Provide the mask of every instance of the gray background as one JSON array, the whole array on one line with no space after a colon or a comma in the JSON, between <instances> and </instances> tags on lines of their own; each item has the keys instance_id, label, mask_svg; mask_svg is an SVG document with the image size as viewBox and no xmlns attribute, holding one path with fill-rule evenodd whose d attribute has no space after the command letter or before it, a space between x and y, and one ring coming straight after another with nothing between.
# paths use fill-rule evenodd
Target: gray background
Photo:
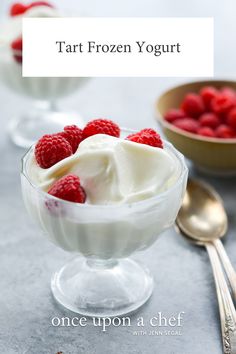
<instances>
[{"instance_id":1,"label":"gray background","mask_svg":"<svg viewBox=\"0 0 236 354\"><path fill-rule=\"evenodd\" d=\"M218 310L213 280L206 252L189 245L172 229L162 235L156 244L146 251L135 256L147 264L154 275L156 286L151 300L137 313L131 317L133 328L117 328L111 327L103 334L100 328L95 328L89 323L86 328L56 328L51 325L51 318L74 315L56 306L52 298L49 287L51 274L68 260L71 256L48 242L27 215L22 202L19 177L20 159L24 151L12 145L8 139L6 132L8 120L14 115L24 110L32 102L17 96L0 87L0 151L1 155L0 180L0 340L0 353L5 354L21 353L36 354L55 354L61 350L64 354L95 353L113 354L118 353L141 354L145 353L180 354L222 353ZM234 35L236 23L234 18L236 7L235 1L191 0L180 1L162 0L122 0L116 1L104 0L64 1L56 2L70 10L74 9L84 16L215 16L215 73L217 77L233 78L235 71ZM60 102L61 108L79 111L86 120L100 116L109 117L127 127L136 128L155 126L154 115L154 101L163 90L173 84L188 79L130 79L120 78L118 79L93 79L83 89L67 99ZM146 322L160 311L166 316L177 315L181 310L185 312L181 336L135 336L132 332L136 329L135 322L138 317L143 316ZM236 192L235 179L205 178L212 183L221 194L225 202L230 222L230 229L225 245L232 261L236 265L236 233L235 200ZM1 0L0 9L2 15L10 2Z\"/></svg>"}]
</instances>

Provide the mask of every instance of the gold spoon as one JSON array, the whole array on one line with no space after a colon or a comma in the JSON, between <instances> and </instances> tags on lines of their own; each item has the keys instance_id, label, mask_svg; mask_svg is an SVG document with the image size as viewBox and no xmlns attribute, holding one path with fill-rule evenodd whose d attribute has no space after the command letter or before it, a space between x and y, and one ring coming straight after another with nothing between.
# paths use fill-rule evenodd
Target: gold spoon
<instances>
[{"instance_id":1,"label":"gold spoon","mask_svg":"<svg viewBox=\"0 0 236 354\"><path fill-rule=\"evenodd\" d=\"M227 285L217 251L211 242L204 242L195 240L186 236L180 228L176 224L176 231L180 233L188 242L195 244L199 246L205 246L207 250L212 268L213 272L217 295L218 300L221 325L222 341L224 354L236 354L236 313L234 305Z\"/></svg>"},{"instance_id":2,"label":"gold spoon","mask_svg":"<svg viewBox=\"0 0 236 354\"><path fill-rule=\"evenodd\" d=\"M206 183L201 181L189 179L188 182L187 187L182 206L177 217L176 223L183 233L196 241L204 242L211 242L217 251L232 289L235 300L236 298L236 273L220 239L224 236L228 228L228 222L226 213L221 199L217 192L212 187Z\"/></svg>"}]
</instances>

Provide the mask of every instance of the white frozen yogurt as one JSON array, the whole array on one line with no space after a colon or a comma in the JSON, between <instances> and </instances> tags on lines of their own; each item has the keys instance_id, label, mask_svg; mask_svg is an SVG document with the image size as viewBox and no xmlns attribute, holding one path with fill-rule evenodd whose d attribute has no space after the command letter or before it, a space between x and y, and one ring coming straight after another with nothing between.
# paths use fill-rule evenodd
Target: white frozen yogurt
<instances>
[{"instance_id":1,"label":"white frozen yogurt","mask_svg":"<svg viewBox=\"0 0 236 354\"><path fill-rule=\"evenodd\" d=\"M134 252L148 247L157 239L158 235L173 224L181 204L187 181L187 169L182 155L175 150L170 144L166 143L164 149L156 148L117 138L101 135L97 135L86 139L80 145L76 153L48 169L42 169L36 164L33 148L28 152L23 161L22 188L25 204L29 213L42 227L51 241L65 250L72 252L78 252L87 257L94 257L100 259L122 258L127 257ZM85 204L66 202L56 199L45 193L54 181L68 173L78 174L89 198Z\"/></svg>"},{"instance_id":2,"label":"white frozen yogurt","mask_svg":"<svg viewBox=\"0 0 236 354\"><path fill-rule=\"evenodd\" d=\"M54 8L47 6L37 6L28 10L22 15L10 17L0 24L0 80L5 83L6 86L19 93L41 100L51 100L68 95L80 86L86 81L86 78L72 78L62 77L64 78L56 77L51 78L49 77L43 77L35 78L37 77L22 78L22 66L15 61L11 48L11 42L21 36L22 32L22 19L25 17L59 17L60 13Z\"/></svg>"},{"instance_id":3,"label":"white frozen yogurt","mask_svg":"<svg viewBox=\"0 0 236 354\"><path fill-rule=\"evenodd\" d=\"M70 173L76 174L80 179L87 196L87 202L91 204L102 204L129 203L138 201L152 197L162 192L175 182L177 173L177 165L173 157L163 149L137 143L127 140L101 134L97 134L90 137L81 142L75 154L59 162L50 168L46 169L41 168L37 163L34 156L29 161L28 172L31 179L35 185L47 191L53 182L64 175Z\"/></svg>"}]
</instances>

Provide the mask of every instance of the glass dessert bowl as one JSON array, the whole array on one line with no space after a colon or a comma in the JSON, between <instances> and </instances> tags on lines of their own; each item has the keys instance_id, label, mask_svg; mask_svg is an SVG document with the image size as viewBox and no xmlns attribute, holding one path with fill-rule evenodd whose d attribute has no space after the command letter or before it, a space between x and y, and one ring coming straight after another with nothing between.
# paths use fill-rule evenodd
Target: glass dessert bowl
<instances>
[{"instance_id":1,"label":"glass dessert bowl","mask_svg":"<svg viewBox=\"0 0 236 354\"><path fill-rule=\"evenodd\" d=\"M186 186L188 172L182 155L169 143L165 141L164 146L166 151L174 160L177 166L174 181L168 188L159 194L141 201L130 203L107 205L80 204L59 199L47 193L33 183L29 175L30 165L34 148L30 149L22 159L22 169L21 176L23 197L28 212L40 225L46 233L47 237L55 244L65 250L78 255L52 276L51 287L54 297L61 305L74 312L89 316L97 317L118 316L134 311L146 302L152 293L153 287L153 278L146 267L129 258L134 252L144 250L155 242L159 234L171 226L175 220L182 201Z\"/></svg>"},{"instance_id":2,"label":"glass dessert bowl","mask_svg":"<svg viewBox=\"0 0 236 354\"><path fill-rule=\"evenodd\" d=\"M22 41L21 37L23 17L56 17L60 16L59 12L54 8L47 6L36 6L17 16L12 16L0 22L0 80L4 86L16 93L34 100L34 105L21 114L10 121L9 128L9 133L12 140L16 145L23 147L29 147L43 134L56 132L62 129L65 125L76 124L80 124L83 122L81 116L72 112L61 112L57 107L57 101L71 94L81 87L87 80L87 78L73 77L22 77Z\"/></svg>"}]
</instances>

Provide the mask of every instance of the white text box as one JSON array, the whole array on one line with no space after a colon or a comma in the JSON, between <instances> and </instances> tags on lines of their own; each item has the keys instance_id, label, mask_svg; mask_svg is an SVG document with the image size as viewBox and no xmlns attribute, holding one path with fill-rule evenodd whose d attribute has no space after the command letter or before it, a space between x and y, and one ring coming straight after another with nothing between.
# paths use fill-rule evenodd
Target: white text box
<instances>
[{"instance_id":1,"label":"white text box","mask_svg":"<svg viewBox=\"0 0 236 354\"><path fill-rule=\"evenodd\" d=\"M23 76L48 77L62 76L103 77L164 77L213 76L213 59L214 55L213 40L213 18L208 18L24 18L23 23Z\"/></svg>"}]
</instances>

